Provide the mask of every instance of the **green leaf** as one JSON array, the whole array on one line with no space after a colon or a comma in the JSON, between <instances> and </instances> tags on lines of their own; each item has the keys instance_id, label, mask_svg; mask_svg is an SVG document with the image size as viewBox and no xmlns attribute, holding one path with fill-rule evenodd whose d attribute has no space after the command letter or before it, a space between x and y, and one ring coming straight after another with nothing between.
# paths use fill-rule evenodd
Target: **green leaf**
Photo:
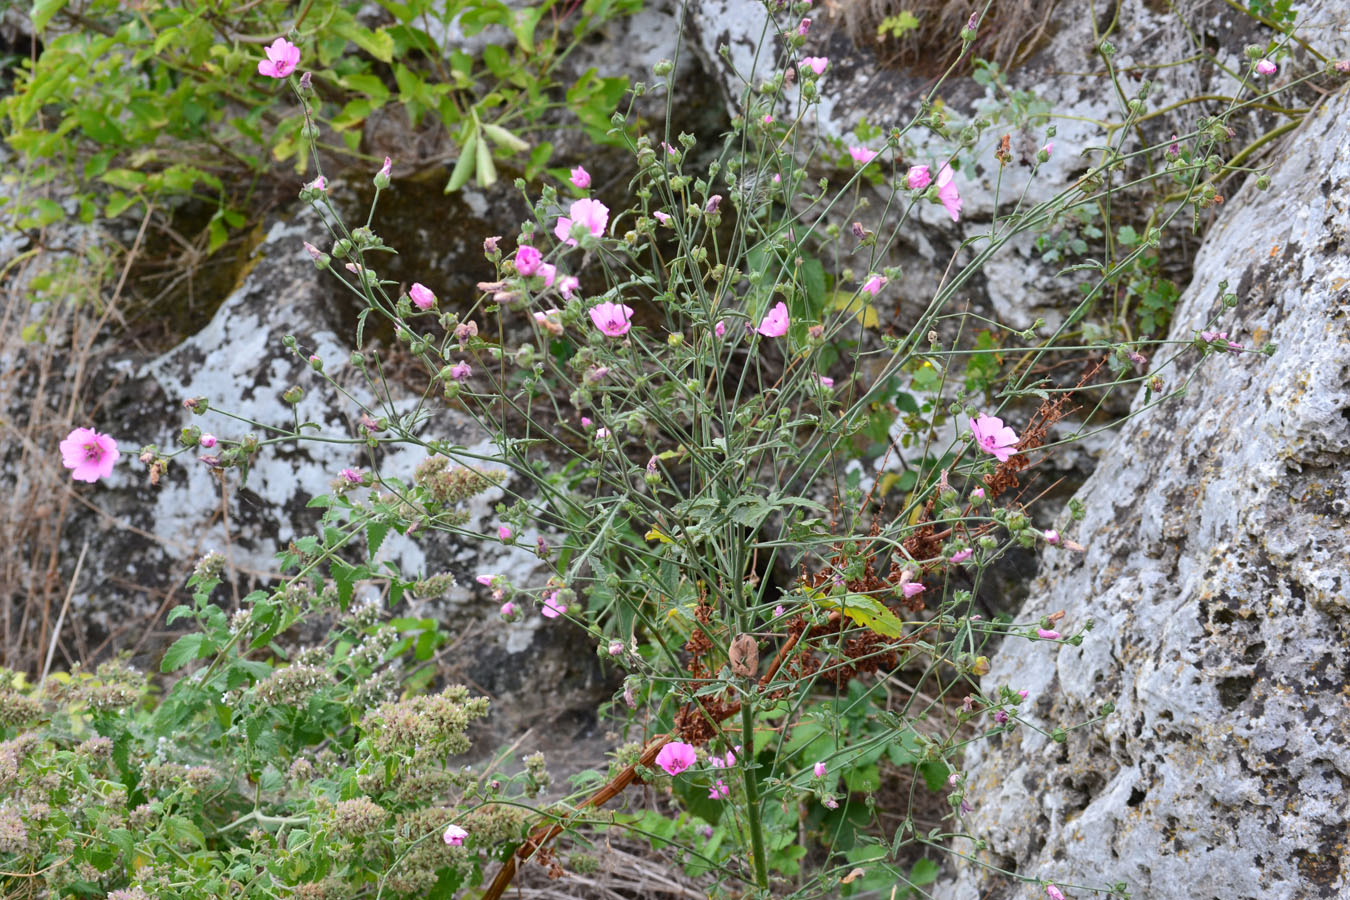
<instances>
[{"instance_id":1,"label":"green leaf","mask_svg":"<svg viewBox=\"0 0 1350 900\"><path fill-rule=\"evenodd\" d=\"M67 0L34 0L30 14L35 32L40 32L45 29L53 16L65 7Z\"/></svg>"},{"instance_id":2,"label":"green leaf","mask_svg":"<svg viewBox=\"0 0 1350 900\"><path fill-rule=\"evenodd\" d=\"M909 877L910 883L917 886L928 885L937 879L940 869L937 863L927 858L923 858L915 862Z\"/></svg>"},{"instance_id":3,"label":"green leaf","mask_svg":"<svg viewBox=\"0 0 1350 900\"><path fill-rule=\"evenodd\" d=\"M376 556L383 541L389 529L389 524L381 522L372 522L367 525L366 530L369 548L369 554L372 559Z\"/></svg>"},{"instance_id":4,"label":"green leaf","mask_svg":"<svg viewBox=\"0 0 1350 900\"><path fill-rule=\"evenodd\" d=\"M814 598L818 604L828 609L838 609L856 623L886 637L897 638L903 634L903 623L885 606L874 598L863 594L851 593L839 599L823 596Z\"/></svg>"},{"instance_id":5,"label":"green leaf","mask_svg":"<svg viewBox=\"0 0 1350 900\"><path fill-rule=\"evenodd\" d=\"M928 761L920 763L917 767L930 791L940 791L945 787L950 771L946 765L940 761Z\"/></svg>"},{"instance_id":6,"label":"green leaf","mask_svg":"<svg viewBox=\"0 0 1350 900\"><path fill-rule=\"evenodd\" d=\"M394 44L393 37L383 28L372 30L361 27L352 20L335 21L331 27L335 33L351 41L381 62L392 63Z\"/></svg>"},{"instance_id":7,"label":"green leaf","mask_svg":"<svg viewBox=\"0 0 1350 900\"><path fill-rule=\"evenodd\" d=\"M175 671L198 657L206 643L205 635L198 633L185 635L177 640L166 652L161 662L161 671L165 673Z\"/></svg>"}]
</instances>

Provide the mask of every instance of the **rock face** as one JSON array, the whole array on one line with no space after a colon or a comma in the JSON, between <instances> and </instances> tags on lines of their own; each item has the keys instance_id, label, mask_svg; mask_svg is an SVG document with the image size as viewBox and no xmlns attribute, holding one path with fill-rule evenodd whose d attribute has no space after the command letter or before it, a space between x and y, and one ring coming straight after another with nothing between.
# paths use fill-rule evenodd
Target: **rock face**
<instances>
[{"instance_id":1,"label":"rock face","mask_svg":"<svg viewBox=\"0 0 1350 900\"><path fill-rule=\"evenodd\" d=\"M1350 820L1350 727L1346 698L1350 669L1350 260L1350 93L1343 89L1314 112L1282 151L1268 193L1248 183L1229 204L1199 253L1193 282L1178 307L1170 339L1187 342L1201 328L1223 330L1246 346L1277 345L1273 358L1251 353L1200 360L1199 350L1187 349L1179 361L1191 384L1187 396L1132 418L1080 494L1088 515L1065 534L1088 547L1085 554L1051 553L1019 621L1032 621L1063 608L1069 633L1090 619L1096 623L1080 647L1008 640L982 683L987 692L1004 685L1031 691L1024 718L1045 731L1091 719L1108 700L1116 709L1102 724L1072 731L1062 746L1029 727L975 746L969 756L970 831L989 842L983 860L1027 878L1097 888L1124 880L1132 897L1184 897L1194 900L1350 897L1346 838ZM965 866L935 897L1045 897L1044 888ZM1240 300L1235 310L1222 306L1218 283L1225 278Z\"/></svg>"}]
</instances>

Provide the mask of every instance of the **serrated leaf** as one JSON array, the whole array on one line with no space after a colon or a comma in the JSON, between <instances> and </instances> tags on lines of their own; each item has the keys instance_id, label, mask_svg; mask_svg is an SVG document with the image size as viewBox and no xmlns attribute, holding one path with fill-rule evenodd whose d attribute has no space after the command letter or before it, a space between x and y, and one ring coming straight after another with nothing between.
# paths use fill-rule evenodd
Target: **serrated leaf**
<instances>
[{"instance_id":1,"label":"serrated leaf","mask_svg":"<svg viewBox=\"0 0 1350 900\"><path fill-rule=\"evenodd\" d=\"M192 633L179 638L166 652L161 662L161 671L165 673L175 671L198 657L206 641L205 635L198 633Z\"/></svg>"}]
</instances>

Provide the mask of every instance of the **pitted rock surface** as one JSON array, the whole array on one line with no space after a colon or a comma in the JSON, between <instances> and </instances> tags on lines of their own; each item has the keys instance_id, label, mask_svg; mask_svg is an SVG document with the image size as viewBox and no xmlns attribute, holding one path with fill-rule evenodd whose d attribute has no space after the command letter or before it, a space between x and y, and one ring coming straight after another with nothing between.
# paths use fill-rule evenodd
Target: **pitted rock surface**
<instances>
[{"instance_id":1,"label":"pitted rock surface","mask_svg":"<svg viewBox=\"0 0 1350 900\"><path fill-rule=\"evenodd\" d=\"M1133 897L1185 897L1194 900L1296 900L1350 896L1347 831L1350 826L1350 549L1350 107L1350 93L1343 89L1315 111L1282 150L1267 193L1249 181L1229 204L1198 255L1193 283L1179 304L1170 339L1187 342L1201 329L1224 330L1248 348L1274 342L1275 355L1221 353L1198 366L1200 350L1187 350L1188 395L1132 418L1080 494L1088 515L1065 534L1088 547L1083 555L1050 552L1019 620L1031 621L1063 608L1069 634L1090 619L1096 624L1079 647L1009 639L982 683L987 693L1006 685L1031 692L1023 715L1044 731L1090 719L1107 700L1117 708L1102 724L1072 731L1062 747L1031 727L974 746L968 756L971 832L989 842L982 859L1027 878L1095 888L1124 881ZM1042 898L1044 888L963 866L935 897ZM1234 310L1222 306L1218 284L1225 278L1240 300Z\"/></svg>"}]
</instances>

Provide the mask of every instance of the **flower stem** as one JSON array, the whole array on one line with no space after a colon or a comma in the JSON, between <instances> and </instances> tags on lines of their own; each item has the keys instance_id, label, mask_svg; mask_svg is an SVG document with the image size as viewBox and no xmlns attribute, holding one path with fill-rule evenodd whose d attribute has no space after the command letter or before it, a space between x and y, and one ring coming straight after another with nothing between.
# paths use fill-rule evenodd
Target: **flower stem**
<instances>
[{"instance_id":1,"label":"flower stem","mask_svg":"<svg viewBox=\"0 0 1350 900\"><path fill-rule=\"evenodd\" d=\"M757 774L754 767L755 758L752 704L748 695L743 702L741 711L742 715L743 747L742 752L744 783L746 798L746 812L750 830L751 845L756 881L761 889L768 889L768 880L760 813L761 813Z\"/></svg>"}]
</instances>

